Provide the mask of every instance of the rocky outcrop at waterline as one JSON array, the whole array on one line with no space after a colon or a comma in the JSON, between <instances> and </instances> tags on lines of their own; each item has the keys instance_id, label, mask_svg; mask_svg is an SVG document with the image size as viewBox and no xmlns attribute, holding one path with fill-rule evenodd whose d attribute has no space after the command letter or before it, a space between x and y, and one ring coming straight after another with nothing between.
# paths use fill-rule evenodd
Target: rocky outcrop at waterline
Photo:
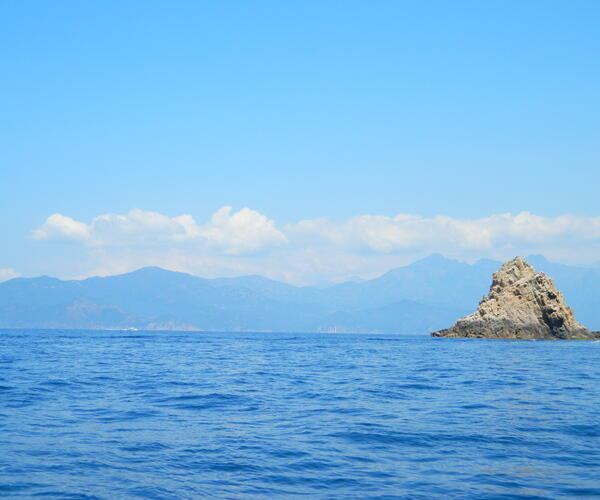
<instances>
[{"instance_id":1,"label":"rocky outcrop at waterline","mask_svg":"<svg viewBox=\"0 0 600 500\"><path fill-rule=\"evenodd\" d=\"M436 337L459 337L513 339L590 339L600 337L600 332L591 332L575 320L572 309L566 305L563 295L556 289L552 279L543 273L539 273L520 256L503 265L493 276L492 284L488 295L482 299L476 312L459 320L450 328L431 333Z\"/></svg>"}]
</instances>

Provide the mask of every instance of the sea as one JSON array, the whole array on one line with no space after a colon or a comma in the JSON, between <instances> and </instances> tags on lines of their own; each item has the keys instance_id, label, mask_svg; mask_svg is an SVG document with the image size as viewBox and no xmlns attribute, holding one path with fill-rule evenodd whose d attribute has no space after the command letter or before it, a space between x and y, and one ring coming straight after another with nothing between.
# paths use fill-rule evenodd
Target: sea
<instances>
[{"instance_id":1,"label":"sea","mask_svg":"<svg viewBox=\"0 0 600 500\"><path fill-rule=\"evenodd\" d=\"M367 499L517 499L600 498L600 341L509 341L466 339L435 339L427 336L352 334L19 330L1 330L0 335L0 497L58 499L250 499L254 498Z\"/></svg>"}]
</instances>

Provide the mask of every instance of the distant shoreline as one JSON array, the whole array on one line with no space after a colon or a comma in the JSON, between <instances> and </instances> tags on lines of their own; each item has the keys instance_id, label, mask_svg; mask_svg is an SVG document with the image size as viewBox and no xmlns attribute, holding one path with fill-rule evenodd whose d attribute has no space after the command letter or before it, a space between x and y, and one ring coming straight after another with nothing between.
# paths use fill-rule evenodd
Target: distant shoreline
<instances>
[{"instance_id":1,"label":"distant shoreline","mask_svg":"<svg viewBox=\"0 0 600 500\"><path fill-rule=\"evenodd\" d=\"M92 333L100 332L113 333L129 333L133 336L140 333L179 333L202 334L224 333L229 334L241 334L245 333L254 334L274 334L297 335L365 335L383 336L388 335L430 337L430 333L410 333L376 332L345 331L331 332L307 331L288 331L266 330L198 330L172 329L166 330L152 329L148 330L140 329L136 330L122 329L110 329L100 328L96 329L90 328L74 328L38 327L32 328L20 327L16 328L8 327L1 327L0 332L16 331L20 332L31 331L35 331L70 332L74 333L78 332L83 333L87 332Z\"/></svg>"}]
</instances>

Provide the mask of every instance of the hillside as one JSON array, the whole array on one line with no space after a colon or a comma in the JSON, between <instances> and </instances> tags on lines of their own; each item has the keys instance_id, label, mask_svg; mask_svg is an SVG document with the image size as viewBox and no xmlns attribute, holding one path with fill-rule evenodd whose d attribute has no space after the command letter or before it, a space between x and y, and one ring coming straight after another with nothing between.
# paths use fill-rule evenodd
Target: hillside
<instances>
[{"instance_id":1,"label":"hillside","mask_svg":"<svg viewBox=\"0 0 600 500\"><path fill-rule=\"evenodd\" d=\"M302 331L350 331L424 333L444 327L451 319L470 312L487 291L489 276L500 266L499 262L484 260L469 264L433 255L408 265L394 269L372 280L339 284L327 288L297 287L258 276L208 279L157 268L144 268L122 275L75 280L63 280L47 277L13 279L0 284L0 328L121 328ZM550 275L565 295L568 304L573 307L581 321L593 329L600 329L600 270L579 268L550 262L539 255L528 258L536 268Z\"/></svg>"}]
</instances>

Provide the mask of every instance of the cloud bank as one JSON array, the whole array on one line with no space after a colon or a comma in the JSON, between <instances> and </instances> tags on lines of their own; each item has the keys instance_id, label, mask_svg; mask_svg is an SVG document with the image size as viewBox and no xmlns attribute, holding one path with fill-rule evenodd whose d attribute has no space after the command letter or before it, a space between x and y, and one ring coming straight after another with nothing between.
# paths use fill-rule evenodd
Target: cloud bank
<instances>
[{"instance_id":1,"label":"cloud bank","mask_svg":"<svg viewBox=\"0 0 600 500\"><path fill-rule=\"evenodd\" d=\"M534 215L527 212L523 212L516 215L502 214L480 219L457 219L445 216L426 218L404 214L399 214L394 217L366 215L351 218L341 223L334 223L326 219L306 220L286 227L286 232L316 236L336 246L355 249L365 249L380 253L400 252L411 249L427 249L431 251L450 250L477 250L485 252L496 248L519 243L528 244L545 244L567 238L582 241L592 241L600 238L600 217L587 217L565 216L549 218Z\"/></svg>"},{"instance_id":2,"label":"cloud bank","mask_svg":"<svg viewBox=\"0 0 600 500\"><path fill-rule=\"evenodd\" d=\"M244 208L236 212L228 205L216 211L206 222L199 223L189 214L172 217L158 213L135 209L124 215L112 214L99 215L88 223L60 214L52 214L31 236L38 241L61 241L81 245L98 263L97 273L123 272L144 265L155 265L210 276L256 273L301 284L318 281L341 280L354 275L367 277L435 252L463 260L471 261L481 258L506 259L518 254L542 253L556 260L571 263L587 264L600 261L600 218L566 215L551 218L524 212L516 214L500 214L478 219L461 219L444 216L426 218L408 214L399 214L393 217L380 215L361 215L338 221L325 218L309 219L278 227L273 220L254 210Z\"/></svg>"},{"instance_id":3,"label":"cloud bank","mask_svg":"<svg viewBox=\"0 0 600 500\"><path fill-rule=\"evenodd\" d=\"M80 243L90 247L118 247L152 245L168 243L173 244L194 241L210 246L232 255L252 253L285 243L287 238L275 227L275 223L262 214L247 208L232 213L232 207L226 206L215 212L206 224L199 225L192 216L187 214L174 217L169 217L159 213L134 209L125 215L109 214L97 216L88 224L60 214L54 214L47 218L43 225L31 233L34 240L60 240Z\"/></svg>"}]
</instances>

